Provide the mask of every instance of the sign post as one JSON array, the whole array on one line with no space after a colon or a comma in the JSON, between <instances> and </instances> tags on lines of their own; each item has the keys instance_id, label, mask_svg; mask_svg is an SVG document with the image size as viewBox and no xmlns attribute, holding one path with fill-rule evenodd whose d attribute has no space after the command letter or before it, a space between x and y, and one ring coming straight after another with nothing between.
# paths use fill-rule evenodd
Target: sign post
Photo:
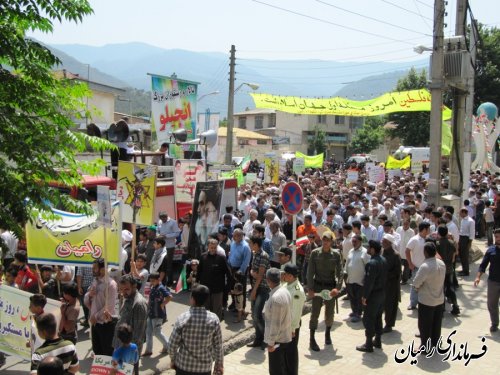
<instances>
[{"instance_id":1,"label":"sign post","mask_svg":"<svg viewBox=\"0 0 500 375\"><path fill-rule=\"evenodd\" d=\"M301 211L303 203L303 194L302 190L300 186L297 182L292 181L285 184L282 191L281 200L284 209L286 213L293 215L293 219L292 224L293 228L292 245L292 263L296 265L296 244L295 246L296 238L296 215Z\"/></svg>"}]
</instances>

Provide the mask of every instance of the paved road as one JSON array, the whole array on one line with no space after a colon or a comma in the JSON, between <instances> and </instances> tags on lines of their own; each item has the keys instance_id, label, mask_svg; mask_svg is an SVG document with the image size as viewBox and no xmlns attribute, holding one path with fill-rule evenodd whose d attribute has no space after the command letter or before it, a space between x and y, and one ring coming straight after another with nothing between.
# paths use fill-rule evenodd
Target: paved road
<instances>
[{"instance_id":1,"label":"paved road","mask_svg":"<svg viewBox=\"0 0 500 375\"><path fill-rule=\"evenodd\" d=\"M367 373L384 374L412 374L445 372L455 374L498 374L500 347L500 331L493 334L489 333L490 321L486 303L486 274L477 289L472 285L478 263L471 267L471 277L460 279L461 287L457 292L462 313L458 318L450 315L451 306L447 304L442 326L442 336L446 339L455 329L457 333L450 338L455 346L455 355L451 355L448 360L443 360L444 356L435 356L429 359L417 357L417 363L411 364L411 357L399 365L395 360L395 353L402 349L407 350L412 341L419 342L415 335L418 331L417 326L417 310L406 311L409 301L409 286L403 286L402 299L395 330L382 336L383 350L375 349L375 353L362 353L355 350L355 346L364 343L364 332L362 323L347 323L349 308L347 301L342 301L339 315L335 317L334 329L332 334L333 346L325 347L323 338L324 324L320 325L317 336L321 349L320 353L312 352L308 349L309 334L308 329L309 315L303 316L299 349L300 365L299 374L304 375L347 375ZM267 355L264 351L243 347L233 352L225 357L225 374L251 375L268 373ZM466 365L464 359L457 359L457 353L464 353L464 349L460 349L461 344L467 344L467 351L470 355L483 353L482 346L486 345L487 351L481 358L472 360ZM484 250L484 243L475 242Z\"/></svg>"},{"instance_id":2,"label":"paved road","mask_svg":"<svg viewBox=\"0 0 500 375\"><path fill-rule=\"evenodd\" d=\"M174 296L174 298L167 306L167 314L169 318L168 322L164 324L163 330L167 337L170 335L175 318L188 309L189 301L189 292L185 291L179 294ZM142 360L141 370L141 374L151 374L158 373L168 368L169 361L164 358L160 359L159 351L162 349L159 342L155 337L153 348L153 356ZM91 361L90 355L91 351L91 345L89 337L89 330L79 326L79 341L77 344L77 349L80 360L81 373L85 374L89 372ZM251 327L251 323L247 320L240 323L233 323L234 317L231 312L226 320L222 322L222 328L223 340L226 342L234 337L246 329ZM8 357L6 365L0 369L1 375L17 375L26 374L29 369L29 363L21 361L15 357Z\"/></svg>"},{"instance_id":3,"label":"paved road","mask_svg":"<svg viewBox=\"0 0 500 375\"><path fill-rule=\"evenodd\" d=\"M486 276L477 289L473 285L473 276L461 280L461 287L457 292L462 313L458 318L448 313L452 307L448 305L443 321L443 338L446 339L456 329L456 333L451 337L456 353L446 360L438 356L429 359L417 357L417 364L411 364L411 357L399 365L395 360L395 354L402 349L407 350L412 341L419 342L414 336L417 331L417 311L406 311L409 301L409 286L403 286L401 303L395 330L383 336L383 350L376 349L374 353L362 353L355 350L355 346L364 343L364 332L362 323L351 323L347 321L349 310L348 301L341 301L340 306L340 313L336 315L332 336L334 346L324 347L323 342L324 324L320 324L317 334L317 338L321 348L319 353L311 352L308 347L308 333L309 314L303 317L299 347L300 365L299 374L324 375L358 374L368 371L372 373L409 374L435 372L449 372L455 374L471 373L492 374L498 373L498 358L500 354L500 333L490 334L489 330L490 322L486 304ZM225 374L251 375L268 373L267 354L259 349L250 349L242 347L225 356ZM140 374L166 373L173 374L168 368L169 358L159 355L159 343L155 341L153 357L143 360ZM163 326L166 333L170 334L174 316L187 309L188 293L182 293L168 307L170 321ZM87 331L80 331L80 341L77 346L81 362L82 373L87 373L91 361L89 357L90 347ZM222 323L224 339L225 343L250 325L248 321L243 324L233 324L232 316ZM2 370L2 374L9 375L26 374L29 364L20 362L13 358L9 358L7 364ZM467 343L468 354L482 353L482 346L486 345L487 351L481 358L471 360L466 367L464 359L458 360L456 354L461 350L459 345ZM475 276L478 262L470 268ZM248 335L253 330L246 330L246 341L250 339ZM485 243L475 241L483 250Z\"/></svg>"}]
</instances>

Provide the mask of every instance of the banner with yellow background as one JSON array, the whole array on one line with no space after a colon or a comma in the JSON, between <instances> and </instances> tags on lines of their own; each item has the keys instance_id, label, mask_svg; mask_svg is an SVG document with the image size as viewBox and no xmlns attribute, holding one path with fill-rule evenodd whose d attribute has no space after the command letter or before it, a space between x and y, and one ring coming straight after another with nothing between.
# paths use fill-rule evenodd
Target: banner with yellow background
<instances>
[{"instance_id":1,"label":"banner with yellow background","mask_svg":"<svg viewBox=\"0 0 500 375\"><path fill-rule=\"evenodd\" d=\"M387 161L385 167L387 169L409 169L411 165L411 158L409 155L404 158L405 159L399 160L391 156L388 156Z\"/></svg>"},{"instance_id":2,"label":"banner with yellow background","mask_svg":"<svg viewBox=\"0 0 500 375\"><path fill-rule=\"evenodd\" d=\"M288 113L303 114L353 116L363 117L383 115L388 113L403 112L431 111L431 95L429 91L425 89L413 90L397 92L390 92L378 97L364 101L356 101L341 97L323 98L306 98L290 96L280 96L262 93L250 93L254 101L256 108L263 108L274 109ZM442 132L442 155L449 155L452 143L451 130L450 126L443 123ZM452 118L452 110L443 105L443 122Z\"/></svg>"},{"instance_id":3,"label":"banner with yellow background","mask_svg":"<svg viewBox=\"0 0 500 375\"><path fill-rule=\"evenodd\" d=\"M90 216L53 209L53 213L59 218L51 221L39 217L37 221L26 225L26 233L29 263L38 264L70 265L91 267L94 260L105 256L106 251L108 265L118 265L121 242L121 229L122 225L121 218L120 202L115 202L112 206L112 219L111 228L105 228L97 224L98 213ZM105 230L107 242L105 250L104 235Z\"/></svg>"},{"instance_id":4,"label":"banner with yellow background","mask_svg":"<svg viewBox=\"0 0 500 375\"><path fill-rule=\"evenodd\" d=\"M279 165L278 161L272 158L265 158L264 161L265 166L264 181L266 183L271 183L278 184L279 182Z\"/></svg>"},{"instance_id":5,"label":"banner with yellow background","mask_svg":"<svg viewBox=\"0 0 500 375\"><path fill-rule=\"evenodd\" d=\"M323 168L324 159L324 155L323 153L313 156L309 156L299 152L295 153L296 158L300 158L304 159L304 167L307 168Z\"/></svg>"}]
</instances>

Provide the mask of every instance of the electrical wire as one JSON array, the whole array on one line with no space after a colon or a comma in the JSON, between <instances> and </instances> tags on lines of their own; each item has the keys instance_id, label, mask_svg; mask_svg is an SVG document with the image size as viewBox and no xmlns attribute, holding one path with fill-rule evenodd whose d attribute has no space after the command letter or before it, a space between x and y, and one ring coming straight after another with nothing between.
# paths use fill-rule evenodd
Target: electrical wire
<instances>
[{"instance_id":1,"label":"electrical wire","mask_svg":"<svg viewBox=\"0 0 500 375\"><path fill-rule=\"evenodd\" d=\"M403 10L409 13L420 16L428 20L433 21L431 18L423 16L416 12L403 7L397 4L391 2L387 0L381 0L381 1L399 9Z\"/></svg>"},{"instance_id":2,"label":"electrical wire","mask_svg":"<svg viewBox=\"0 0 500 375\"><path fill-rule=\"evenodd\" d=\"M315 67L287 67L265 66L261 66L249 64L240 64L240 66L245 67L268 70L294 70L292 71L299 70L328 70L332 69L337 70L348 69L354 67L370 65L377 64L386 63L383 61L371 61L355 64L350 64L347 66L337 66ZM414 55L405 56L396 58L391 58L391 61L399 60L403 60L409 58L414 57ZM312 64L316 61L311 61ZM252 61L251 59L247 61Z\"/></svg>"},{"instance_id":3,"label":"electrical wire","mask_svg":"<svg viewBox=\"0 0 500 375\"><path fill-rule=\"evenodd\" d=\"M403 30L418 34L420 34L426 36L432 36L432 35L424 33L421 32L414 29L410 29L405 27L393 24L386 21L382 20L372 17L353 11L331 4L321 0L314 0L317 2L336 9L352 14L356 15L360 17L374 21L380 23L393 27Z\"/></svg>"},{"instance_id":4,"label":"electrical wire","mask_svg":"<svg viewBox=\"0 0 500 375\"><path fill-rule=\"evenodd\" d=\"M400 40L383 35L366 31L352 27L343 25L323 19L288 9L280 7L258 0L251 0L251 1L276 9L299 16L317 21L323 23L335 26L364 34L369 35L388 40L392 40L392 41L411 45L412 43L408 42L407 39L403 40Z\"/></svg>"},{"instance_id":5,"label":"electrical wire","mask_svg":"<svg viewBox=\"0 0 500 375\"><path fill-rule=\"evenodd\" d=\"M428 28L430 28L430 24L428 24L426 20L420 11L420 10L416 2L416 0L412 0L414 1L415 8L416 8L419 15L423 22L425 23Z\"/></svg>"}]
</instances>

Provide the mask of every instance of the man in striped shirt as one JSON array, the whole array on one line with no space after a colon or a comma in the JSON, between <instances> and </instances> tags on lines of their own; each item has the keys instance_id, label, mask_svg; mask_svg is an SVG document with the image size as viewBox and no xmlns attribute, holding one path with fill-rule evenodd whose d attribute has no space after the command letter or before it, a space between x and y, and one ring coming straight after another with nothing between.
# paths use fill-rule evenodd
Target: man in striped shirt
<instances>
[{"instance_id":1,"label":"man in striped shirt","mask_svg":"<svg viewBox=\"0 0 500 375\"><path fill-rule=\"evenodd\" d=\"M57 333L57 322L55 316L49 313L47 314L43 314L36 318L38 334L45 342L32 354L31 368L30 375L36 375L40 362L47 357L57 357L63 362L64 370L68 373L77 373L79 369L79 362L75 347L72 342L60 338Z\"/></svg>"}]
</instances>

